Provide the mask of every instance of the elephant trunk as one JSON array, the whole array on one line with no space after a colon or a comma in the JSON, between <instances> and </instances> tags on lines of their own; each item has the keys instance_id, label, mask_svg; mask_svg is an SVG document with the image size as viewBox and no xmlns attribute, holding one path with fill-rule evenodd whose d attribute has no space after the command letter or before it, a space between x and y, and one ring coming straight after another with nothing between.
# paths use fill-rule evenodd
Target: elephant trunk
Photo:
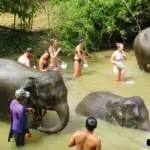
<instances>
[{"instance_id":1,"label":"elephant trunk","mask_svg":"<svg viewBox=\"0 0 150 150\"><path fill-rule=\"evenodd\" d=\"M142 130L146 131L150 131L150 125L149 120L147 120L145 121L141 123L140 122L140 127L138 127Z\"/></svg>"},{"instance_id":2,"label":"elephant trunk","mask_svg":"<svg viewBox=\"0 0 150 150\"><path fill-rule=\"evenodd\" d=\"M52 128L47 128L41 127L37 128L40 130L39 131L50 134L55 134L63 130L66 126L69 120L69 108L67 103L62 103L64 104L60 104L56 107L56 111L60 119L60 123L54 127Z\"/></svg>"}]
</instances>

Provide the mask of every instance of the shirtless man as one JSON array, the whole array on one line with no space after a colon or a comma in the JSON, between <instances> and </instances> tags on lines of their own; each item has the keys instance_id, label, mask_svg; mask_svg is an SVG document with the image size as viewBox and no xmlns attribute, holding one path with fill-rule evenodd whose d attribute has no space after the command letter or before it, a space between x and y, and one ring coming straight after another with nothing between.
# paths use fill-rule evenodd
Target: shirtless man
<instances>
[{"instance_id":1,"label":"shirtless man","mask_svg":"<svg viewBox=\"0 0 150 150\"><path fill-rule=\"evenodd\" d=\"M58 56L60 49L59 47L57 50L57 40L53 39L52 39L50 44L49 51L50 55L50 59L52 70L56 70L61 71L60 62L60 58Z\"/></svg>"},{"instance_id":2,"label":"shirtless man","mask_svg":"<svg viewBox=\"0 0 150 150\"><path fill-rule=\"evenodd\" d=\"M76 131L72 137L71 138L69 142L68 147L72 147L76 145L76 150L101 150L101 142L100 138L94 135L93 134L94 129L97 127L97 120L93 117L88 117L85 124L86 128L86 130L84 131Z\"/></svg>"},{"instance_id":3,"label":"shirtless man","mask_svg":"<svg viewBox=\"0 0 150 150\"><path fill-rule=\"evenodd\" d=\"M28 67L31 67L30 60L32 49L33 48L27 48L24 54L22 55L18 58L18 62Z\"/></svg>"}]
</instances>

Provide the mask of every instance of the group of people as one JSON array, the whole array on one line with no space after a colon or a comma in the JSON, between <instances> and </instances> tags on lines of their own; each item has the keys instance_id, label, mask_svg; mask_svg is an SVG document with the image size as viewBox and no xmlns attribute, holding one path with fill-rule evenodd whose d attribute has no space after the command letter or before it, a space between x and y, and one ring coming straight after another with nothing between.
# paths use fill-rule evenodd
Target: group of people
<instances>
[{"instance_id":1,"label":"group of people","mask_svg":"<svg viewBox=\"0 0 150 150\"><path fill-rule=\"evenodd\" d=\"M31 137L31 133L27 125L27 113L29 112L33 112L34 114L35 110L33 108L29 108L25 107L24 102L25 99L30 97L30 93L22 89L17 89L15 92L15 99L12 100L10 105L11 117L11 126L9 135L8 140L10 143L10 139L14 137L15 141L17 147L21 147L24 146L26 138ZM101 150L101 142L100 138L94 135L93 132L94 130L97 126L97 121L94 117L90 116L86 119L85 125L86 129L82 131L76 131L70 139L68 145L68 147L71 147L76 146L77 150Z\"/></svg>"},{"instance_id":2,"label":"group of people","mask_svg":"<svg viewBox=\"0 0 150 150\"><path fill-rule=\"evenodd\" d=\"M60 48L57 48L57 40L55 39L51 39L50 47L49 47L48 51L45 51L40 57L38 61L38 64L37 65L40 71L56 70L61 71L60 62L61 60L58 55L60 51ZM31 60L32 48L28 48L24 51L26 52L18 58L18 62L26 66L27 67L34 67L34 68L37 66L32 66L31 64Z\"/></svg>"},{"instance_id":3,"label":"group of people","mask_svg":"<svg viewBox=\"0 0 150 150\"><path fill-rule=\"evenodd\" d=\"M15 93L15 99L12 100L10 105L11 117L11 126L8 141L13 137L15 138L16 146L23 146L25 141L26 136L27 137L31 137L31 133L28 128L27 123L27 113L30 112L34 113L36 111L32 108L26 108L24 104L25 99L30 97L30 93L22 89L18 89ZM94 129L97 127L97 120L93 117L89 116L91 117L88 117L85 124L86 130L82 131L79 131L75 132L69 141L68 147L76 146L78 150L101 150L101 142L99 138L93 134ZM61 71L60 61L61 63L62 61L58 55L60 51L60 48L57 48L57 40L51 40L51 44L48 50L43 53L40 57L38 61L38 66L40 71L56 70ZM124 80L124 74L125 74L123 61L125 60L126 56L124 49L124 47L122 43L116 43L117 49L113 53L111 57L111 61L113 64L113 71L115 74L115 80L120 81ZM83 50L84 44L84 40L80 40L78 45L77 45L75 49L74 64L74 72L73 76L74 78L82 75L82 71L83 63L87 63L87 61ZM31 48L27 48L25 52L22 56L19 57L18 62L28 67L33 67L30 62L31 52L32 54L32 50Z\"/></svg>"},{"instance_id":4,"label":"group of people","mask_svg":"<svg viewBox=\"0 0 150 150\"><path fill-rule=\"evenodd\" d=\"M58 42L56 39L52 39L48 51L45 51L40 57L38 61L38 67L40 71L56 70L60 72L61 72L61 63L64 62L60 59L59 54L61 48L58 48ZM113 64L113 71L115 75L115 80L118 81L123 81L124 79L125 71L125 67L123 62L126 58L126 53L125 53L123 44L119 42L117 42L116 45L117 49L113 53L111 57L111 61ZM75 49L74 64L74 68L73 79L82 75L83 65L83 64L87 64L87 61L83 50L84 48L85 41L82 39L81 39ZM32 66L30 62L31 52L32 54L32 50L31 48L27 48L24 54L22 55L18 58L18 62L28 67L34 67L36 66Z\"/></svg>"},{"instance_id":5,"label":"group of people","mask_svg":"<svg viewBox=\"0 0 150 150\"><path fill-rule=\"evenodd\" d=\"M38 67L40 71L56 70L60 72L61 72L61 63L64 62L60 59L59 55L59 51L60 53L61 48L58 48L58 41L55 39L51 39L50 46L48 50L43 53L40 57L38 61ZM84 41L85 40L81 39L75 49L74 64L74 69L73 78L75 78L82 75L83 63L87 63L83 49L84 47ZM32 48L28 48L24 51L26 52L18 58L18 62L26 66L27 67L33 67L35 68L37 66L32 66L30 60L32 52Z\"/></svg>"}]
</instances>

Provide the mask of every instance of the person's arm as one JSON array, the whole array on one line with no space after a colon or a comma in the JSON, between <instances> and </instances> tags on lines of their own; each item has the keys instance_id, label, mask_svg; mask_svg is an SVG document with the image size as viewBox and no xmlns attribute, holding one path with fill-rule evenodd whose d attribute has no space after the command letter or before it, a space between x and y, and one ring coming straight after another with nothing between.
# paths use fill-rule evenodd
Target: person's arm
<instances>
[{"instance_id":1,"label":"person's arm","mask_svg":"<svg viewBox=\"0 0 150 150\"><path fill-rule=\"evenodd\" d=\"M86 57L84 51L83 52L83 57L84 63L87 63Z\"/></svg>"},{"instance_id":2,"label":"person's arm","mask_svg":"<svg viewBox=\"0 0 150 150\"><path fill-rule=\"evenodd\" d=\"M72 147L76 145L75 140L75 133L70 139L68 145L68 147Z\"/></svg>"},{"instance_id":3,"label":"person's arm","mask_svg":"<svg viewBox=\"0 0 150 150\"><path fill-rule=\"evenodd\" d=\"M96 150L101 150L101 140L99 138L97 142Z\"/></svg>"},{"instance_id":4,"label":"person's arm","mask_svg":"<svg viewBox=\"0 0 150 150\"><path fill-rule=\"evenodd\" d=\"M51 47L49 49L50 57L52 58L56 58L61 49L59 47L58 50L55 52L54 53Z\"/></svg>"},{"instance_id":5,"label":"person's arm","mask_svg":"<svg viewBox=\"0 0 150 150\"><path fill-rule=\"evenodd\" d=\"M115 58L115 54L113 53L111 57L111 62L115 64L116 63Z\"/></svg>"},{"instance_id":6,"label":"person's arm","mask_svg":"<svg viewBox=\"0 0 150 150\"><path fill-rule=\"evenodd\" d=\"M25 60L25 65L28 67L32 66L30 64L30 60L28 59Z\"/></svg>"},{"instance_id":7,"label":"person's arm","mask_svg":"<svg viewBox=\"0 0 150 150\"><path fill-rule=\"evenodd\" d=\"M122 51L122 54L124 59L126 60L126 53L123 49Z\"/></svg>"},{"instance_id":8,"label":"person's arm","mask_svg":"<svg viewBox=\"0 0 150 150\"><path fill-rule=\"evenodd\" d=\"M44 70L43 66L43 62L44 63L42 59L40 59L39 62L39 70L42 71L47 71L46 67Z\"/></svg>"}]
</instances>

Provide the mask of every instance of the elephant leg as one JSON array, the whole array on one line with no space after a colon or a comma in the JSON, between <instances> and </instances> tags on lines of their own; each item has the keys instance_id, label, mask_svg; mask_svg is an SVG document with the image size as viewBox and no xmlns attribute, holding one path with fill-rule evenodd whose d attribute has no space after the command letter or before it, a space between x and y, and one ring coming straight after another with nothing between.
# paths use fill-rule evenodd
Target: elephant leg
<instances>
[{"instance_id":1,"label":"elephant leg","mask_svg":"<svg viewBox=\"0 0 150 150\"><path fill-rule=\"evenodd\" d=\"M139 69L144 71L144 66L142 64L144 63L140 60L142 59L138 57L140 56L136 57L138 66L139 66Z\"/></svg>"},{"instance_id":2,"label":"elephant leg","mask_svg":"<svg viewBox=\"0 0 150 150\"><path fill-rule=\"evenodd\" d=\"M148 64L143 64L143 70L146 72L150 72L150 70L148 66Z\"/></svg>"}]
</instances>

